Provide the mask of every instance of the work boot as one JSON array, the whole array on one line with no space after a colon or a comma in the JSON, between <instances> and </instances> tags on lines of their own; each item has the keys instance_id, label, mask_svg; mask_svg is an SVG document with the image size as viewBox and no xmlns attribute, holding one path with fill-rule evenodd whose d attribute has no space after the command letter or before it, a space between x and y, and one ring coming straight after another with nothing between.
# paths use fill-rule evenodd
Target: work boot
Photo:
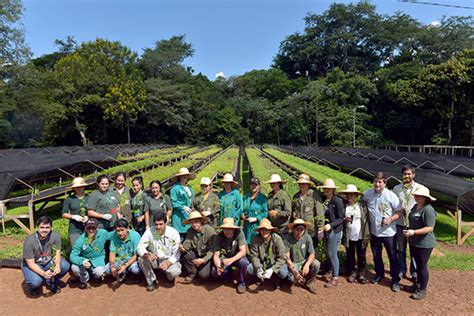
<instances>
[{"instance_id":1,"label":"work boot","mask_svg":"<svg viewBox=\"0 0 474 316\"><path fill-rule=\"evenodd\" d=\"M316 292L316 285L314 281L316 279L312 278L310 279L309 279L305 282L305 286L308 290L310 292L313 294L316 294L317 290Z\"/></svg>"},{"instance_id":2,"label":"work boot","mask_svg":"<svg viewBox=\"0 0 474 316\"><path fill-rule=\"evenodd\" d=\"M191 284L193 281L194 277L190 276L186 276L188 277L185 277L183 281L180 283L185 284Z\"/></svg>"},{"instance_id":3,"label":"work boot","mask_svg":"<svg viewBox=\"0 0 474 316\"><path fill-rule=\"evenodd\" d=\"M348 277L347 280L350 283L354 283L356 280L356 274L355 272L351 272Z\"/></svg>"},{"instance_id":4,"label":"work boot","mask_svg":"<svg viewBox=\"0 0 474 316\"><path fill-rule=\"evenodd\" d=\"M404 290L409 292L414 293L418 291L419 289L419 284L413 283L415 284L413 284L409 286L404 286Z\"/></svg>"},{"instance_id":5,"label":"work boot","mask_svg":"<svg viewBox=\"0 0 474 316\"><path fill-rule=\"evenodd\" d=\"M281 279L279 277L275 277L273 283L274 290L275 289L280 289L281 285Z\"/></svg>"},{"instance_id":6,"label":"work boot","mask_svg":"<svg viewBox=\"0 0 474 316\"><path fill-rule=\"evenodd\" d=\"M358 274L357 278L359 283L363 284L367 284L368 282L367 278L363 275L365 274L361 272L361 273Z\"/></svg>"},{"instance_id":7,"label":"work boot","mask_svg":"<svg viewBox=\"0 0 474 316\"><path fill-rule=\"evenodd\" d=\"M423 299L427 296L427 292L426 289L422 290L420 289L418 290L409 297L415 300L419 300Z\"/></svg>"},{"instance_id":8,"label":"work boot","mask_svg":"<svg viewBox=\"0 0 474 316\"><path fill-rule=\"evenodd\" d=\"M393 283L391 286L391 290L394 292L398 292L396 293L400 292L400 285L398 283Z\"/></svg>"},{"instance_id":9,"label":"work boot","mask_svg":"<svg viewBox=\"0 0 474 316\"><path fill-rule=\"evenodd\" d=\"M79 286L79 289L84 290L88 288L88 286L87 282L81 282Z\"/></svg>"},{"instance_id":10,"label":"work boot","mask_svg":"<svg viewBox=\"0 0 474 316\"><path fill-rule=\"evenodd\" d=\"M41 293L40 288L36 288L32 289L30 288L28 292L29 296L32 297L36 297L40 296Z\"/></svg>"},{"instance_id":11,"label":"work boot","mask_svg":"<svg viewBox=\"0 0 474 316\"><path fill-rule=\"evenodd\" d=\"M324 287L327 288L336 287L338 284L338 279L333 277L330 281L325 284Z\"/></svg>"},{"instance_id":12,"label":"work boot","mask_svg":"<svg viewBox=\"0 0 474 316\"><path fill-rule=\"evenodd\" d=\"M123 283L125 281L126 275L125 273L121 273L123 274L118 274L116 278L117 282L119 283Z\"/></svg>"},{"instance_id":13,"label":"work boot","mask_svg":"<svg viewBox=\"0 0 474 316\"><path fill-rule=\"evenodd\" d=\"M326 282L330 282L332 278L332 274L329 270L329 272L325 273L323 277Z\"/></svg>"}]
</instances>

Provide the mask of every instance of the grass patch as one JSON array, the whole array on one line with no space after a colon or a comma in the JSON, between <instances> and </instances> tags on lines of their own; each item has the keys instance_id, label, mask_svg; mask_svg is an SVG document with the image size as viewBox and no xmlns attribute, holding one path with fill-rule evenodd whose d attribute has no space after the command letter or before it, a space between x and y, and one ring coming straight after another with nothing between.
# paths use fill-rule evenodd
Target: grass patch
<instances>
[{"instance_id":1,"label":"grass patch","mask_svg":"<svg viewBox=\"0 0 474 316\"><path fill-rule=\"evenodd\" d=\"M432 255L429 260L429 267L433 269L440 270L451 270L470 271L474 270L474 253L470 254L450 252L443 250L444 256L437 255L437 256Z\"/></svg>"},{"instance_id":2,"label":"grass patch","mask_svg":"<svg viewBox=\"0 0 474 316\"><path fill-rule=\"evenodd\" d=\"M456 220L449 216L445 210L441 208L437 207L436 210L437 214L437 218L436 224L434 228L435 235L437 240L445 242L452 244L456 244L457 239L457 235ZM470 245L474 245L474 236L470 236L463 244ZM474 216L463 215L463 220L468 221L474 221ZM463 233L468 232L470 228L468 227L463 227Z\"/></svg>"}]
</instances>

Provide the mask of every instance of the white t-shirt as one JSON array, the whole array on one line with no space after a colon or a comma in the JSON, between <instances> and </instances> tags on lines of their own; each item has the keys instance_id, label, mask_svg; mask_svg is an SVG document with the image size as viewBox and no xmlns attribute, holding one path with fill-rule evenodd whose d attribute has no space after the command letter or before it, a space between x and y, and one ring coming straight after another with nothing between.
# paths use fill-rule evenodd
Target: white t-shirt
<instances>
[{"instance_id":1,"label":"white t-shirt","mask_svg":"<svg viewBox=\"0 0 474 316\"><path fill-rule=\"evenodd\" d=\"M357 241L362 239L361 220L361 210L358 203L354 204L356 205L351 206L347 205L345 211L345 216L348 217L353 216L352 223L348 223L347 225L348 229L348 237L350 241Z\"/></svg>"}]
</instances>

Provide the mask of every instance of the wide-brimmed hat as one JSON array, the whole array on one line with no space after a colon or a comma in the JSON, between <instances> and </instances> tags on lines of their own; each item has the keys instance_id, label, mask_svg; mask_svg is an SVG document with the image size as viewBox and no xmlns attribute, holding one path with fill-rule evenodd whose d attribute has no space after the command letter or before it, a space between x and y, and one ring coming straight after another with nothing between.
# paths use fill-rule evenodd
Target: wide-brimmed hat
<instances>
[{"instance_id":1,"label":"wide-brimmed hat","mask_svg":"<svg viewBox=\"0 0 474 316\"><path fill-rule=\"evenodd\" d=\"M292 222L293 223L288 224L288 227L291 231L295 226L300 225L304 225L306 229L311 225L310 223L306 222L302 219L298 219L300 218L296 219Z\"/></svg>"},{"instance_id":2,"label":"wide-brimmed hat","mask_svg":"<svg viewBox=\"0 0 474 316\"><path fill-rule=\"evenodd\" d=\"M207 177L202 177L200 183L200 185L204 185L208 186L211 185L211 179Z\"/></svg>"},{"instance_id":3,"label":"wide-brimmed hat","mask_svg":"<svg viewBox=\"0 0 474 316\"><path fill-rule=\"evenodd\" d=\"M222 228L239 229L243 227L239 226L236 226L234 223L234 219L230 217L228 218L224 218L222 223L223 224L218 227L224 229Z\"/></svg>"},{"instance_id":4,"label":"wide-brimmed hat","mask_svg":"<svg viewBox=\"0 0 474 316\"><path fill-rule=\"evenodd\" d=\"M310 177L306 174L300 174L298 177L297 183L300 184L312 184Z\"/></svg>"},{"instance_id":5,"label":"wide-brimmed hat","mask_svg":"<svg viewBox=\"0 0 474 316\"><path fill-rule=\"evenodd\" d=\"M174 175L174 178L180 177L181 176L188 175L190 180L194 179L196 176L196 174L195 173L191 173L188 169L189 168L182 167L184 168L180 168L177 174Z\"/></svg>"},{"instance_id":6,"label":"wide-brimmed hat","mask_svg":"<svg viewBox=\"0 0 474 316\"><path fill-rule=\"evenodd\" d=\"M183 221L182 223L186 225L190 224L192 220L199 219L202 221L203 220L207 218L201 214L201 213L197 211L193 211L189 214L189 218Z\"/></svg>"},{"instance_id":7,"label":"wide-brimmed hat","mask_svg":"<svg viewBox=\"0 0 474 316\"><path fill-rule=\"evenodd\" d=\"M266 183L283 183L283 184L287 183L287 180L285 180L281 179L280 175L276 174L272 174L270 178L271 179L265 182Z\"/></svg>"},{"instance_id":8,"label":"wide-brimmed hat","mask_svg":"<svg viewBox=\"0 0 474 316\"><path fill-rule=\"evenodd\" d=\"M320 186L317 186L318 189L337 189L337 187L333 179L326 179L322 182L324 183Z\"/></svg>"},{"instance_id":9,"label":"wide-brimmed hat","mask_svg":"<svg viewBox=\"0 0 474 316\"><path fill-rule=\"evenodd\" d=\"M363 195L363 193L359 191L358 190L356 186L352 184L347 184L345 189L341 191L339 191L339 193L346 194L351 193L361 195Z\"/></svg>"},{"instance_id":10,"label":"wide-brimmed hat","mask_svg":"<svg viewBox=\"0 0 474 316\"><path fill-rule=\"evenodd\" d=\"M228 173L227 174L226 173L221 181L221 183L233 183L234 185L238 185L238 182L235 181L232 174Z\"/></svg>"},{"instance_id":11,"label":"wide-brimmed hat","mask_svg":"<svg viewBox=\"0 0 474 316\"><path fill-rule=\"evenodd\" d=\"M72 182L71 188L75 188L88 186L88 185L85 180L85 179L81 177L76 177L78 178L74 178Z\"/></svg>"},{"instance_id":12,"label":"wide-brimmed hat","mask_svg":"<svg viewBox=\"0 0 474 316\"><path fill-rule=\"evenodd\" d=\"M258 227L253 230L255 231L259 231L261 229L266 229L275 232L279 230L277 228L272 226L271 221L266 218L265 218L261 220Z\"/></svg>"},{"instance_id":13,"label":"wide-brimmed hat","mask_svg":"<svg viewBox=\"0 0 474 316\"><path fill-rule=\"evenodd\" d=\"M419 185L410 193L413 195L422 196L428 198L432 201L436 201L436 198L435 198L430 195L430 191L427 187L420 185Z\"/></svg>"},{"instance_id":14,"label":"wide-brimmed hat","mask_svg":"<svg viewBox=\"0 0 474 316\"><path fill-rule=\"evenodd\" d=\"M98 220L94 218L89 218L87 222L85 223L85 227L86 229L90 227L93 227L98 228L99 224Z\"/></svg>"}]
</instances>

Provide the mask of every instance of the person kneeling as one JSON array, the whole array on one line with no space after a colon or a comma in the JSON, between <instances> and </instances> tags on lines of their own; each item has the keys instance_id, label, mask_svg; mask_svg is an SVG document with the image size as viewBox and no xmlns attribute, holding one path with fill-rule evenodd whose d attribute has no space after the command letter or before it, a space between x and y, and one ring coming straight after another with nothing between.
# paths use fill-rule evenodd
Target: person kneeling
<instances>
[{"instance_id":1,"label":"person kneeling","mask_svg":"<svg viewBox=\"0 0 474 316\"><path fill-rule=\"evenodd\" d=\"M250 248L250 258L251 264L248 269L249 274L256 275L259 280L258 284L263 281L272 277L273 273L279 273L286 263L286 251L284 243L281 237L276 233L277 229L271 225L270 220L264 218L255 230L260 234L253 237ZM274 288L280 288L280 277L279 275L274 278Z\"/></svg>"},{"instance_id":2,"label":"person kneeling","mask_svg":"<svg viewBox=\"0 0 474 316\"><path fill-rule=\"evenodd\" d=\"M105 244L109 237L109 233L104 229L98 229L99 223L96 218L89 218L85 225L85 231L76 241L70 255L70 260L72 264L71 270L80 280L80 289L86 289L91 273L96 281L102 281L105 273Z\"/></svg>"},{"instance_id":3,"label":"person kneeling","mask_svg":"<svg viewBox=\"0 0 474 316\"><path fill-rule=\"evenodd\" d=\"M192 283L192 282L197 273L203 280L209 278L211 267L211 260L213 253L214 240L216 235L214 228L209 225L203 223L207 222L207 217L202 216L200 212L194 211L190 213L188 220L183 221L184 225L192 224L188 230L184 241L180 249L184 254L183 264L188 274L183 283L188 284Z\"/></svg>"},{"instance_id":4,"label":"person kneeling","mask_svg":"<svg viewBox=\"0 0 474 316\"><path fill-rule=\"evenodd\" d=\"M70 265L65 259L61 258L61 242L59 233L52 231L52 219L46 216L41 216L37 221L37 232L31 235L25 240L23 248L23 262L21 267L27 285L29 289L29 295L36 296L40 294L40 289L44 282L51 293L60 293L59 280L68 272Z\"/></svg>"},{"instance_id":5,"label":"person kneeling","mask_svg":"<svg viewBox=\"0 0 474 316\"><path fill-rule=\"evenodd\" d=\"M280 274L294 284L307 288L311 293L316 294L315 280L320 267L320 262L315 257L315 251L312 239L306 232L307 229L310 224L301 219L297 219L287 226L291 232L287 236L285 240L287 251L287 268L285 265Z\"/></svg>"},{"instance_id":6,"label":"person kneeling","mask_svg":"<svg viewBox=\"0 0 474 316\"><path fill-rule=\"evenodd\" d=\"M180 241L180 235L175 228L166 225L167 218L165 213L159 212L154 217L154 225L147 229L141 238L137 250L139 265L145 276L147 284L147 291L153 291L157 282L156 276L154 269L165 271L166 279L173 284L175 283L175 278L181 274L181 268L179 247Z\"/></svg>"},{"instance_id":7,"label":"person kneeling","mask_svg":"<svg viewBox=\"0 0 474 316\"><path fill-rule=\"evenodd\" d=\"M217 278L222 278L226 283L232 280L232 267L236 267L238 271L238 282L237 291L240 295L246 291L245 277L249 263L246 257L246 251L247 244L243 233L240 226L235 226L233 217L223 218L223 224L219 226L222 230L216 237L214 248L213 262L215 266L212 269L212 275Z\"/></svg>"},{"instance_id":8,"label":"person kneeling","mask_svg":"<svg viewBox=\"0 0 474 316\"><path fill-rule=\"evenodd\" d=\"M134 230L129 230L129 222L124 218L120 218L115 224L115 231L110 234L110 247L109 262L106 266L106 273L115 277L119 283L124 282L128 272L131 272L136 275L140 275L140 269L138 265L136 252L140 239L140 234Z\"/></svg>"}]
</instances>

